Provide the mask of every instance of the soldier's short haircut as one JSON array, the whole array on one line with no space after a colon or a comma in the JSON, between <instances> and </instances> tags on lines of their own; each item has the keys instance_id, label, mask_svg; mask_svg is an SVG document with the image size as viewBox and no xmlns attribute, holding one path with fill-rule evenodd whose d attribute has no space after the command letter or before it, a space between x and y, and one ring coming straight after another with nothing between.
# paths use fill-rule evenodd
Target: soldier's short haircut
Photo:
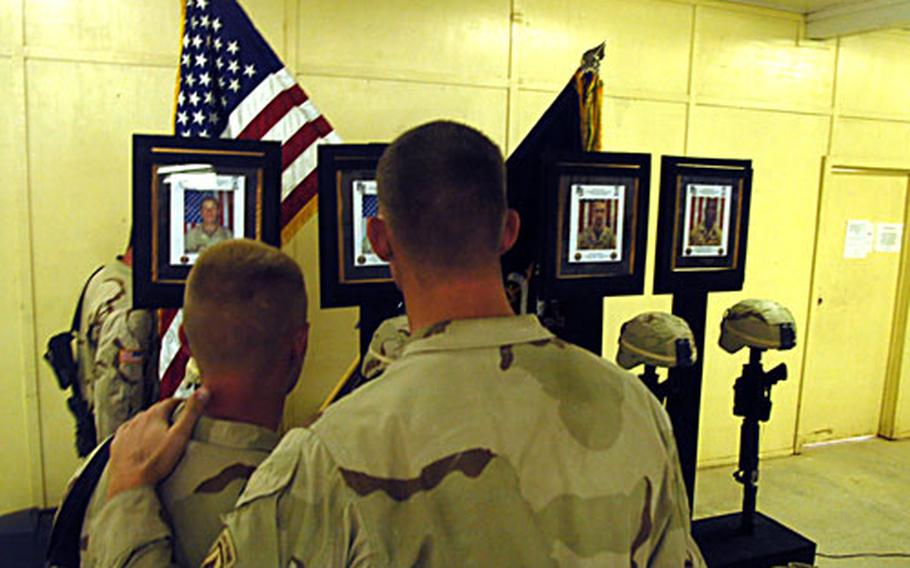
<instances>
[{"instance_id":1,"label":"soldier's short haircut","mask_svg":"<svg viewBox=\"0 0 910 568\"><path fill-rule=\"evenodd\" d=\"M286 347L306 322L307 302L304 278L296 262L276 248L252 240L236 239L221 242L207 248L198 258L188 278L185 294L183 326L193 355L196 359L202 373L230 370L252 373L267 372L270 366L281 363L278 358L286 356Z\"/></svg>"},{"instance_id":2,"label":"soldier's short haircut","mask_svg":"<svg viewBox=\"0 0 910 568\"><path fill-rule=\"evenodd\" d=\"M440 268L466 268L497 254L506 210L505 173L502 155L498 147L482 133L465 125L447 121L436 121L415 128L399 136L385 151L377 166L378 197L389 223L401 246L418 262Z\"/></svg>"}]
</instances>

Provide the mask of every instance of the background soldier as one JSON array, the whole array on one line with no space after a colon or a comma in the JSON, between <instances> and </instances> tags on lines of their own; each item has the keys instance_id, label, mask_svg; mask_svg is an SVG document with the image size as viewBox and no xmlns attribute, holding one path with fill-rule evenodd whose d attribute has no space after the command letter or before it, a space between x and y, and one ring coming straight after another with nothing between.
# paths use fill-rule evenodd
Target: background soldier
<instances>
[{"instance_id":1,"label":"background soldier","mask_svg":"<svg viewBox=\"0 0 910 568\"><path fill-rule=\"evenodd\" d=\"M616 238L611 228L606 224L607 212L607 205L605 200L597 200L592 203L593 213L593 218L592 223L583 229L578 238L578 249L613 249L616 245Z\"/></svg>"},{"instance_id":2,"label":"background soldier","mask_svg":"<svg viewBox=\"0 0 910 568\"><path fill-rule=\"evenodd\" d=\"M519 226L517 213L506 209L503 160L498 148L478 131L451 122L434 122L405 133L386 149L377 169L380 213L367 229L376 254L388 262L405 299L411 337L383 375L328 408L310 428L293 429L253 475L205 562L212 566L330 566L368 564L380 566L524 566L581 563L674 566L704 564L689 534L689 513L669 420L638 379L601 358L557 339L532 316L513 316L503 286L499 256L515 243ZM112 446L109 493L113 498L97 519L98 538L91 542L109 565L161 565L170 562L166 526L159 517L154 485L168 474L199 408L196 394L185 412L169 430L154 407L120 430Z\"/></svg>"},{"instance_id":3,"label":"background soldier","mask_svg":"<svg viewBox=\"0 0 910 568\"><path fill-rule=\"evenodd\" d=\"M219 223L220 206L217 200L211 196L206 196L200 204L200 214L202 221L185 234L185 252L200 252L209 246L232 238L231 232Z\"/></svg>"},{"instance_id":4,"label":"background soldier","mask_svg":"<svg viewBox=\"0 0 910 568\"><path fill-rule=\"evenodd\" d=\"M703 219L690 231L689 244L693 246L721 246L721 238L720 229L717 225L717 219L718 199L707 199L705 205Z\"/></svg>"},{"instance_id":5,"label":"background soldier","mask_svg":"<svg viewBox=\"0 0 910 568\"><path fill-rule=\"evenodd\" d=\"M153 311L133 309L132 290L132 242L126 252L113 262L106 265L92 277L86 286L78 338L78 361L80 388L94 415L98 442L113 434L118 426L157 399L157 369L155 317Z\"/></svg>"},{"instance_id":6,"label":"background soldier","mask_svg":"<svg viewBox=\"0 0 910 568\"><path fill-rule=\"evenodd\" d=\"M233 240L208 248L193 267L187 283L183 325L210 400L205 413L195 425L185 455L159 490L172 529L175 558L181 566L198 566L221 529L220 515L231 509L250 475L277 445L285 398L295 385L303 363L308 335L306 291L298 264L276 249L250 240ZM88 507L82 527L81 546L90 545L97 535L94 521L106 501L109 473L105 471ZM83 547L82 566L94 566L97 559ZM166 408L172 410L178 401L170 400ZM136 526L125 526L126 530L138 530Z\"/></svg>"}]
</instances>

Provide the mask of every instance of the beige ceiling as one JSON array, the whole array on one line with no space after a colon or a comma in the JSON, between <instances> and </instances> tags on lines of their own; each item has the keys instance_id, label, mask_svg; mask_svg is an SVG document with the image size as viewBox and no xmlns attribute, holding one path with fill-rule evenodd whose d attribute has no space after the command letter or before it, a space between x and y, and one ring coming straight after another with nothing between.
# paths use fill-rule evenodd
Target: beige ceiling
<instances>
[{"instance_id":1,"label":"beige ceiling","mask_svg":"<svg viewBox=\"0 0 910 568\"><path fill-rule=\"evenodd\" d=\"M804 14L836 6L848 4L855 4L856 0L729 0L736 3L753 5L778 9L798 13Z\"/></svg>"}]
</instances>

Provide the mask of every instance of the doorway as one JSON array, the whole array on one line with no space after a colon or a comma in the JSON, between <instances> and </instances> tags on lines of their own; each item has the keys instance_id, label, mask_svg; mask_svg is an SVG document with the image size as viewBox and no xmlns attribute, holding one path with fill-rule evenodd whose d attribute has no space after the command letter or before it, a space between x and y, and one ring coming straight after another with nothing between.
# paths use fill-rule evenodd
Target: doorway
<instances>
[{"instance_id":1,"label":"doorway","mask_svg":"<svg viewBox=\"0 0 910 568\"><path fill-rule=\"evenodd\" d=\"M907 295L899 292L899 284L906 286L906 269L902 270L903 252L901 230L906 220L909 173L906 168L887 168L841 162L826 158L823 171L808 324L804 335L806 346L797 425L796 451L806 444L881 434L883 425L893 421L894 405L888 403L897 393L899 370L894 368L895 345L902 345Z\"/></svg>"}]
</instances>

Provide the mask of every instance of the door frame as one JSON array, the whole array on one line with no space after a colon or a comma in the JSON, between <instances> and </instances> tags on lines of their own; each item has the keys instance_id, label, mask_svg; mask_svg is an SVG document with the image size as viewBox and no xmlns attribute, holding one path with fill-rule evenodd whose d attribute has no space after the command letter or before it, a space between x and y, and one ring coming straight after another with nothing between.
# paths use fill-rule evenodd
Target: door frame
<instances>
[{"instance_id":1,"label":"door frame","mask_svg":"<svg viewBox=\"0 0 910 568\"><path fill-rule=\"evenodd\" d=\"M800 434L800 427L808 354L809 335L816 305L816 279L821 219L827 190L834 175L844 173L892 174L905 177L907 183L902 222L904 226L899 261L896 295L894 305L882 402L877 435L894 440L897 434L895 421L900 383L903 350L907 327L910 304L910 233L907 229L907 223L910 218L910 161L830 155L822 156L820 183L816 213L806 327L801 365L794 438L794 453L801 453L803 444Z\"/></svg>"}]
</instances>

